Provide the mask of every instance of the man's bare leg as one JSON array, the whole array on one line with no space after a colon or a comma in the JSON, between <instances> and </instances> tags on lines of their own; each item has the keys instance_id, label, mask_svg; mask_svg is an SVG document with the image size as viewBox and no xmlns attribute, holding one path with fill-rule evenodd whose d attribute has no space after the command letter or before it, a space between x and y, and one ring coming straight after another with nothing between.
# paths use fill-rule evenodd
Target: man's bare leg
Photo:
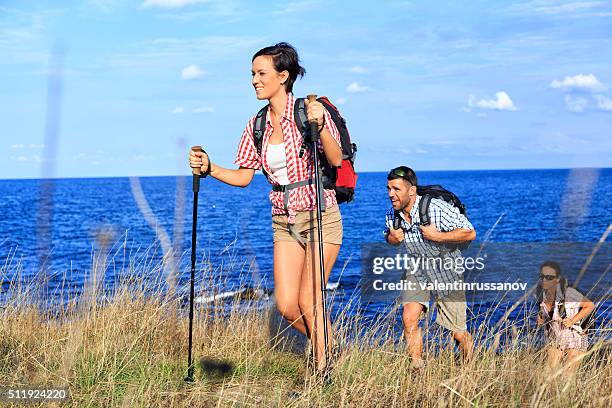
<instances>
[{"instance_id":1,"label":"man's bare leg","mask_svg":"<svg viewBox=\"0 0 612 408\"><path fill-rule=\"evenodd\" d=\"M411 302L407 303L404 303L403 308L402 318L404 329L404 333L406 341L408 353L412 360L413 367L420 368L425 364L422 358L423 344L423 339L421 331L418 325L420 316L424 309L423 305L417 302Z\"/></svg>"},{"instance_id":2,"label":"man's bare leg","mask_svg":"<svg viewBox=\"0 0 612 408\"><path fill-rule=\"evenodd\" d=\"M454 331L453 334L453 338L459 343L459 347L462 353L463 358L465 363L466 362L470 361L473 355L473 339L470 333L466 331Z\"/></svg>"}]
</instances>

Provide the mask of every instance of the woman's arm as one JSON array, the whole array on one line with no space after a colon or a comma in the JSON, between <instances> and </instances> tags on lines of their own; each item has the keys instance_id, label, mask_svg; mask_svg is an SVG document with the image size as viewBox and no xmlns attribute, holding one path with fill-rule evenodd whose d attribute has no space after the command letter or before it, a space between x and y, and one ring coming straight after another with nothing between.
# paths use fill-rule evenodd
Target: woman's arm
<instances>
[{"instance_id":1,"label":"woman's arm","mask_svg":"<svg viewBox=\"0 0 612 408\"><path fill-rule=\"evenodd\" d=\"M211 163L211 171L210 175L218 180L230 185L240 187L245 187L249 185L253 178L255 171L256 170L248 168L242 167L238 169L230 169L224 168L213 163Z\"/></svg>"},{"instance_id":2,"label":"woman's arm","mask_svg":"<svg viewBox=\"0 0 612 408\"><path fill-rule=\"evenodd\" d=\"M332 121L330 115L325 116L325 107L319 102L315 100L311 102L306 100L307 113L308 121L310 122L315 121L319 127L323 124L323 127L320 131L320 138L325 155L329 164L335 167L341 166L342 162L342 150L338 141L334 139L327 127L327 123L323 123L326 121Z\"/></svg>"},{"instance_id":3,"label":"woman's arm","mask_svg":"<svg viewBox=\"0 0 612 408\"><path fill-rule=\"evenodd\" d=\"M576 324L583 319L589 315L594 310L595 306L593 302L584 296L582 300L579 304L580 309L578 313L573 317L564 319L563 323L565 327L570 327Z\"/></svg>"},{"instance_id":4,"label":"woman's arm","mask_svg":"<svg viewBox=\"0 0 612 408\"><path fill-rule=\"evenodd\" d=\"M584 297L582 301L580 303L580 309L578 313L573 318L574 322L580 321L581 320L588 316L595 308L595 307L594 303L590 300L588 298Z\"/></svg>"},{"instance_id":5,"label":"woman's arm","mask_svg":"<svg viewBox=\"0 0 612 408\"><path fill-rule=\"evenodd\" d=\"M338 167L342 165L342 152L341 148L338 143L331 135L329 131L325 125L320 133L321 140L324 152L326 156L328 163L334 167Z\"/></svg>"},{"instance_id":6,"label":"woman's arm","mask_svg":"<svg viewBox=\"0 0 612 408\"><path fill-rule=\"evenodd\" d=\"M211 169L210 176L229 185L240 187L245 187L249 185L253 178L255 171L256 170L244 167L235 170L224 168L211 162L210 163ZM207 154L203 152L198 152L190 151L189 159L190 161L190 166L195 168L199 167L202 174L207 171L209 163L209 158Z\"/></svg>"}]
</instances>

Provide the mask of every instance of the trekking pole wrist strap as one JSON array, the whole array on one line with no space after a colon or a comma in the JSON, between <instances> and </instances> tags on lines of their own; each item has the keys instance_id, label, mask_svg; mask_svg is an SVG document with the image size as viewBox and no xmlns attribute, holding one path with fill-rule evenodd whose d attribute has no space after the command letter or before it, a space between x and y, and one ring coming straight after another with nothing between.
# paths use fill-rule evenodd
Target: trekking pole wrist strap
<instances>
[{"instance_id":1,"label":"trekking pole wrist strap","mask_svg":"<svg viewBox=\"0 0 612 408\"><path fill-rule=\"evenodd\" d=\"M325 124L325 115L323 115L323 120L319 128L318 129L319 134L324 128Z\"/></svg>"},{"instance_id":2,"label":"trekking pole wrist strap","mask_svg":"<svg viewBox=\"0 0 612 408\"><path fill-rule=\"evenodd\" d=\"M208 154L205 150L202 149L202 152L207 154L207 169L206 171L201 173L201 177L204 178L206 178L211 172L211 165L210 158Z\"/></svg>"}]
</instances>

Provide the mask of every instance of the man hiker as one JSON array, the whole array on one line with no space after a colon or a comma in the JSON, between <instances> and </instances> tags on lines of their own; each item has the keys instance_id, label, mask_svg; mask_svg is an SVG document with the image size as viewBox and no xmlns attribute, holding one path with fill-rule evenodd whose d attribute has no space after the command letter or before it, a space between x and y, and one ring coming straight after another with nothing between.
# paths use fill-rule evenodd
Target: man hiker
<instances>
[{"instance_id":1,"label":"man hiker","mask_svg":"<svg viewBox=\"0 0 612 408\"><path fill-rule=\"evenodd\" d=\"M414 282L410 289L404 290L400 297L403 308L402 319L408 352L412 360L412 368L419 369L425 366L422 358L423 342L422 334L418 324L421 316L428 309L431 294L429 290L423 290L423 285L430 283L448 283L461 281L461 276L452 267L462 255L456 244L466 243L475 239L476 233L472 225L465 215L451 203L439 198L431 198L426 212L429 216L430 222L428 226L421 222L420 204L423 197L417 193L417 176L413 170L405 166L400 166L390 171L387 177L387 189L392 208L387 214L385 237L390 246L404 244L411 257L421 257L421 266L409 272L405 271L404 279L409 282ZM467 331L466 318L466 298L463 290L440 290L434 290L438 324L452 332L453 337L458 343L465 361L471 359L473 344L472 335Z\"/></svg>"}]
</instances>

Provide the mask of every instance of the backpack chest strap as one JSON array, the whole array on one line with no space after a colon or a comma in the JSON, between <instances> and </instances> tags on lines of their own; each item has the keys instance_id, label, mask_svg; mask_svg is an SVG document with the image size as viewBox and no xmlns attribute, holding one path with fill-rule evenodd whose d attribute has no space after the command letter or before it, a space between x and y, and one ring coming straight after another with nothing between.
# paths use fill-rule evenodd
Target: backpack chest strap
<instances>
[{"instance_id":1,"label":"backpack chest strap","mask_svg":"<svg viewBox=\"0 0 612 408\"><path fill-rule=\"evenodd\" d=\"M289 212L288 208L290 191L297 188L304 186L309 185L314 183L314 179L307 179L298 182L292 183L285 185L273 185L272 190L276 192L283 192L283 204L285 212L288 216ZM288 231L297 241L303 245L306 245L306 240L293 230L293 225L288 223ZM322 197L322 206L321 210L325 212L326 206L324 197ZM322 189L319 194L323 193Z\"/></svg>"},{"instance_id":2,"label":"backpack chest strap","mask_svg":"<svg viewBox=\"0 0 612 408\"><path fill-rule=\"evenodd\" d=\"M283 192L283 203L285 212L288 214L288 208L289 194L291 190L307 185L314 184L314 179L311 178L297 182L284 185L273 185L272 190L276 192ZM325 212L326 206L325 200L322 195L322 206L321 210ZM322 182L320 183L321 191L317 192L319 194L323 194Z\"/></svg>"},{"instance_id":3,"label":"backpack chest strap","mask_svg":"<svg viewBox=\"0 0 612 408\"><path fill-rule=\"evenodd\" d=\"M309 185L314 183L314 179L307 179L298 182L292 183L285 185L274 185L272 186L272 190L276 192L287 192L290 190L303 186Z\"/></svg>"}]
</instances>

